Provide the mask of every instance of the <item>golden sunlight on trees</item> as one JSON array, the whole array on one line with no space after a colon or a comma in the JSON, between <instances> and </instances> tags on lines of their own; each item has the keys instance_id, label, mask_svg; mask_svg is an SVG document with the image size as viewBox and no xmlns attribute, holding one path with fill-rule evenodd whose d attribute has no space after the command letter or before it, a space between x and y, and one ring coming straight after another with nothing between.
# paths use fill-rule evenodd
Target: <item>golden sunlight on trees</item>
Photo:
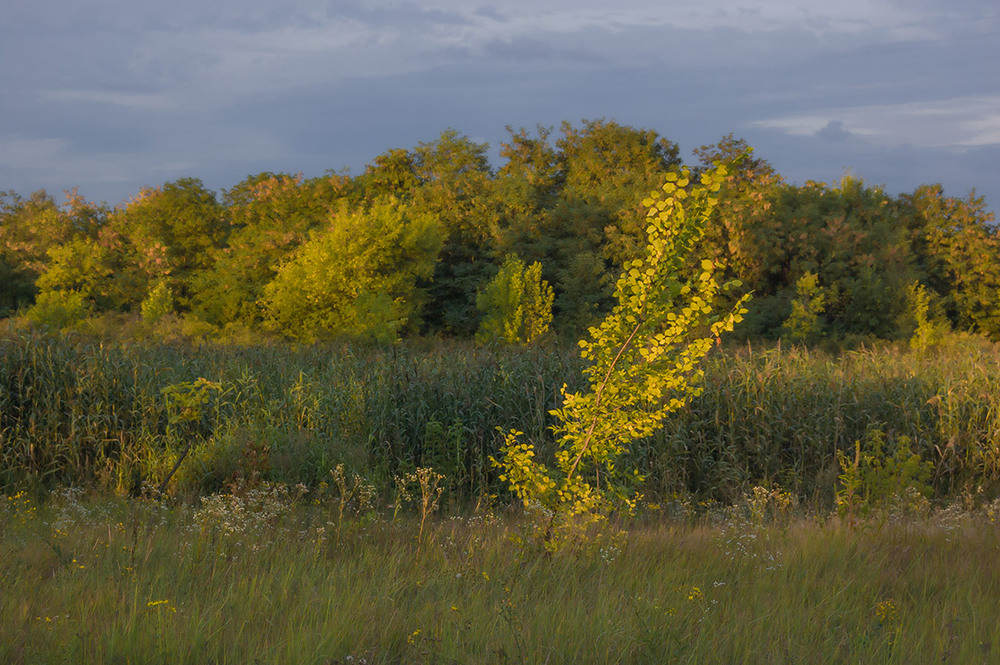
<instances>
[{"instance_id":1,"label":"golden sunlight on trees","mask_svg":"<svg viewBox=\"0 0 1000 665\"><path fill-rule=\"evenodd\" d=\"M737 283L720 284L716 277L722 267L712 260L702 259L692 278L686 278L692 259L692 253L703 236L728 169L719 165L692 184L689 170L667 174L666 184L642 202L647 211L647 243L643 256L627 263L615 286L615 308L580 343L590 389L583 393L572 393L563 388L563 406L553 412L559 422L553 427L558 447L553 468L537 459L533 444L520 442L521 431L507 431L500 461L492 460L502 471L501 477L528 508L540 509L549 516L543 532L538 534L545 546L552 549L586 536L588 527L603 520L614 507L635 508L634 488L640 477L623 469L621 459L631 442L654 434L669 414L685 406L691 397L701 392L701 362L721 334L732 330L745 314L746 295L721 315L716 311L722 293Z\"/></svg>"},{"instance_id":2,"label":"golden sunlight on trees","mask_svg":"<svg viewBox=\"0 0 1000 665\"><path fill-rule=\"evenodd\" d=\"M341 336L386 341L395 341L404 329L416 324L423 298L417 281L431 275L443 242L437 221L428 215L416 213L394 199L386 199L361 209L343 209L334 215L328 228L317 233L298 250L289 261L280 267L274 280L264 288L263 302L267 327L284 335L308 341Z\"/></svg>"},{"instance_id":3,"label":"golden sunlight on trees","mask_svg":"<svg viewBox=\"0 0 1000 665\"><path fill-rule=\"evenodd\" d=\"M229 234L226 245L215 251L215 258L209 269L201 271L195 276L195 303L193 307L198 316L215 325L224 326L233 323L255 327L260 325L262 315L258 303L264 288L275 276L277 268L309 237L310 232L322 227L350 188L349 179L335 174L308 180L299 175L264 172L247 178L223 193L222 197Z\"/></svg>"},{"instance_id":4,"label":"golden sunlight on trees","mask_svg":"<svg viewBox=\"0 0 1000 665\"><path fill-rule=\"evenodd\" d=\"M905 208L913 217L914 243L923 253L922 259L928 270L928 286L945 296L945 308L959 329L971 328L995 340L1000 338L1000 233L993 215L986 208L985 201L973 192L966 198L945 197L940 185L918 187L912 195L902 197Z\"/></svg>"},{"instance_id":5,"label":"golden sunlight on trees","mask_svg":"<svg viewBox=\"0 0 1000 665\"><path fill-rule=\"evenodd\" d=\"M476 338L482 341L501 340L509 344L528 344L536 341L548 332L552 317L553 290L541 276L541 264L537 262L528 267L519 258L512 256L506 259L495 277L477 294L476 306L484 315Z\"/></svg>"},{"instance_id":6,"label":"golden sunlight on trees","mask_svg":"<svg viewBox=\"0 0 1000 665\"><path fill-rule=\"evenodd\" d=\"M823 335L823 323L820 316L825 310L826 295L824 289L818 284L818 277L815 273L807 272L796 282L796 297L792 302L792 312L781 328L790 341L809 343L815 342Z\"/></svg>"},{"instance_id":7,"label":"golden sunlight on trees","mask_svg":"<svg viewBox=\"0 0 1000 665\"><path fill-rule=\"evenodd\" d=\"M450 129L426 144L387 150L356 176L332 171L318 177L268 172L252 175L217 196L197 179L185 178L141 190L132 199L111 209L70 191L61 205L43 190L24 197L0 190L0 317L19 316L37 300L65 305L79 296L85 318L101 318L103 331L140 317L145 301L173 293L168 308L178 321L196 322L213 336L254 338L272 331L296 337L354 334L358 314L390 322L376 338L395 339L396 335L471 338L482 328L484 309L476 305L508 255L539 265L553 291L551 328L564 338L577 339L612 309L616 274L645 250L644 194L663 185L667 173L682 167L679 147L651 129L637 129L601 119L530 130L508 128L509 138L500 145L501 166L490 166L490 147ZM754 307L737 330L739 337L772 341L791 333L786 323L802 314L799 281L812 274L823 291L822 334L805 335L810 342L849 347L877 340L908 341L917 325L904 295L912 283L924 286L933 319L946 329L1000 338L1000 229L982 197L946 197L940 185L926 185L896 197L853 176L834 183L787 184L766 160L750 157L732 166L696 252L724 265L720 280L738 279L755 295ZM344 274L377 275L384 282L403 258L384 242L384 204L392 199L410 222L425 217L433 219L440 250L407 278L384 287L361 280L357 286L295 284L278 270L291 274L318 258L321 240L339 224L354 224L356 238L343 239L350 255L363 253L368 264L356 268L331 254L321 262ZM695 150L694 176L746 152L746 142L731 135ZM300 321L290 294L323 287L329 294L302 305ZM375 239L376 249L361 250L360 237ZM374 225L347 220L354 213Z\"/></svg>"}]
</instances>

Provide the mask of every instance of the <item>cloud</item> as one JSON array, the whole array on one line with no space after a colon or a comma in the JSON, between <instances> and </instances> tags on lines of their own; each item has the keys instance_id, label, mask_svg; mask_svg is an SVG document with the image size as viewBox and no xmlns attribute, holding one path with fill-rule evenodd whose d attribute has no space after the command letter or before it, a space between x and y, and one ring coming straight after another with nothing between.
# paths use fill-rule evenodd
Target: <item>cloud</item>
<instances>
[{"instance_id":1,"label":"cloud","mask_svg":"<svg viewBox=\"0 0 1000 665\"><path fill-rule=\"evenodd\" d=\"M1000 94L951 98L939 100L828 109L765 119L752 123L758 127L777 129L793 135L815 134L824 138L845 138L846 128L850 128L850 134L864 137L875 144L894 146L909 145L928 148L965 148L1000 144Z\"/></svg>"},{"instance_id":2,"label":"cloud","mask_svg":"<svg viewBox=\"0 0 1000 665\"><path fill-rule=\"evenodd\" d=\"M40 91L41 100L65 104L86 104L116 106L142 111L150 111L163 112L170 110L174 105L174 98L165 93L135 92L98 89L85 90L81 89L68 89L64 90L44 90Z\"/></svg>"},{"instance_id":3,"label":"cloud","mask_svg":"<svg viewBox=\"0 0 1000 665\"><path fill-rule=\"evenodd\" d=\"M846 130L842 121L838 120L832 120L826 125L815 132L815 136L830 141L841 141L849 139L854 135L851 132Z\"/></svg>"},{"instance_id":4,"label":"cloud","mask_svg":"<svg viewBox=\"0 0 1000 665\"><path fill-rule=\"evenodd\" d=\"M432 140L447 126L498 145L505 125L528 126L603 117L657 130L687 150L734 131L794 177L824 179L848 166L909 188L934 177L934 155L951 174L983 172L977 181L1000 182L1000 167L986 159L1000 141L1000 94L995 69L1000 57L998 6L994 0L843 0L834 4L808 0L618 0L507 0L491 4L458 0L289 0L278 5L258 0L183 0L157 5L116 0L87 5L67 0L12 0L0 25L1 116L0 189L82 187L81 192L118 201L160 178L199 176L218 187L230 186L255 170L321 171L349 166L356 171L384 150Z\"/></svg>"}]
</instances>

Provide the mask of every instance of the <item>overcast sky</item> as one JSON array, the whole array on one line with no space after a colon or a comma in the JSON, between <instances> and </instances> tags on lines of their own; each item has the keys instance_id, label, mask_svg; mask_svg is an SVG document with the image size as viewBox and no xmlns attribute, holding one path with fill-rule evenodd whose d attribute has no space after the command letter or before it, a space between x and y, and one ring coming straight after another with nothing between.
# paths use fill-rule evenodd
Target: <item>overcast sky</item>
<instances>
[{"instance_id":1,"label":"overcast sky","mask_svg":"<svg viewBox=\"0 0 1000 665\"><path fill-rule=\"evenodd\" d=\"M193 176L218 191L260 171L303 172L307 177L347 168L356 175L381 152L432 141L447 127L492 146L493 165L507 125L529 127L602 118L656 131L680 145L685 159L693 161L692 150L730 133L746 139L790 181L837 181L848 171L895 194L940 181L949 195L965 196L974 186L994 211L1000 209L1000 16L998 0L521 0L498 2L470 0L282 0L186 0L158 1L4 0L0 38L0 190L59 192L76 186L87 199L119 203L145 186Z\"/></svg>"}]
</instances>

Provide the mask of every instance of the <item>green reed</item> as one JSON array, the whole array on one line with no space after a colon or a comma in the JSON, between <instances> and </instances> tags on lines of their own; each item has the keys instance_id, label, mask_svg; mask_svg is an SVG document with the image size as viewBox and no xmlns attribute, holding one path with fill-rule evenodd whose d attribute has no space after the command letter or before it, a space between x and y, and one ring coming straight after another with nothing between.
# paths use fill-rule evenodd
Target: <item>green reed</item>
<instances>
[{"instance_id":1,"label":"green reed","mask_svg":"<svg viewBox=\"0 0 1000 665\"><path fill-rule=\"evenodd\" d=\"M172 491L203 495L247 475L310 486L329 481L329 473L340 463L382 488L392 487L393 476L426 466L444 474L448 501L472 501L505 491L489 461L501 441L496 428L518 428L544 454L552 454L550 411L558 406L562 384L576 391L583 384L576 349L477 347L471 343L427 342L384 348L354 346L206 345L201 346L110 344L8 331L0 339L0 487L77 484L135 493L163 479L189 440L195 443L172 482ZM941 497L981 485L994 492L1000 479L1000 349L975 338L955 337L947 345L923 356L900 347L884 346L835 355L795 348L736 348L716 353L708 361L704 392L654 436L635 445L629 462L648 476L643 490L653 499L687 494L727 501L756 485L775 483L807 500L829 505L837 485L837 450L849 453L876 430L890 443L907 436L914 452L933 464L932 486ZM203 377L222 386L197 423L171 428L162 389Z\"/></svg>"}]
</instances>

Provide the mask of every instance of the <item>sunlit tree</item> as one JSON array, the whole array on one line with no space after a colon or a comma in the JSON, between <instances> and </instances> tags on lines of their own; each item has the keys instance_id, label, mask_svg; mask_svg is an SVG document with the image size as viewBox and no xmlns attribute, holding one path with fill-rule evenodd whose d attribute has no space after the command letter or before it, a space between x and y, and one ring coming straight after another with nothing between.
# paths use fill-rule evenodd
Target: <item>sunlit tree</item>
<instances>
[{"instance_id":1,"label":"sunlit tree","mask_svg":"<svg viewBox=\"0 0 1000 665\"><path fill-rule=\"evenodd\" d=\"M248 178L222 193L223 216L230 227L226 244L214 250L214 260L209 268L198 272L193 279L195 310L200 317L216 325L238 322L250 326L259 325L262 319L259 301L266 285L274 279L278 267L309 238L309 234L327 223L331 214L351 189L348 178L335 174L328 174L320 178L306 179L300 175L276 174L265 172Z\"/></svg>"},{"instance_id":2,"label":"sunlit tree","mask_svg":"<svg viewBox=\"0 0 1000 665\"><path fill-rule=\"evenodd\" d=\"M959 329L974 329L995 339L1000 338L1000 233L992 213L987 210L984 199L972 192L964 199L945 196L941 185L928 185L917 188L912 194L903 197L907 212L913 220L912 231L919 259L926 270L928 283L932 289L944 296L945 306L950 318Z\"/></svg>"},{"instance_id":3,"label":"sunlit tree","mask_svg":"<svg viewBox=\"0 0 1000 665\"><path fill-rule=\"evenodd\" d=\"M509 344L529 344L536 341L548 332L552 318L553 290L541 276L541 264L536 262L527 267L518 257L510 256L502 264L498 273L477 295L476 305L484 315L476 338L485 341L500 340Z\"/></svg>"},{"instance_id":4,"label":"sunlit tree","mask_svg":"<svg viewBox=\"0 0 1000 665\"><path fill-rule=\"evenodd\" d=\"M362 209L343 209L334 215L328 227L318 232L295 252L290 260L278 269L275 279L264 288L263 303L267 325L273 330L295 338L313 340L340 336L370 338L380 341L394 341L403 330L417 324L423 299L417 281L431 275L442 244L442 237L437 220L389 198Z\"/></svg>"}]
</instances>

